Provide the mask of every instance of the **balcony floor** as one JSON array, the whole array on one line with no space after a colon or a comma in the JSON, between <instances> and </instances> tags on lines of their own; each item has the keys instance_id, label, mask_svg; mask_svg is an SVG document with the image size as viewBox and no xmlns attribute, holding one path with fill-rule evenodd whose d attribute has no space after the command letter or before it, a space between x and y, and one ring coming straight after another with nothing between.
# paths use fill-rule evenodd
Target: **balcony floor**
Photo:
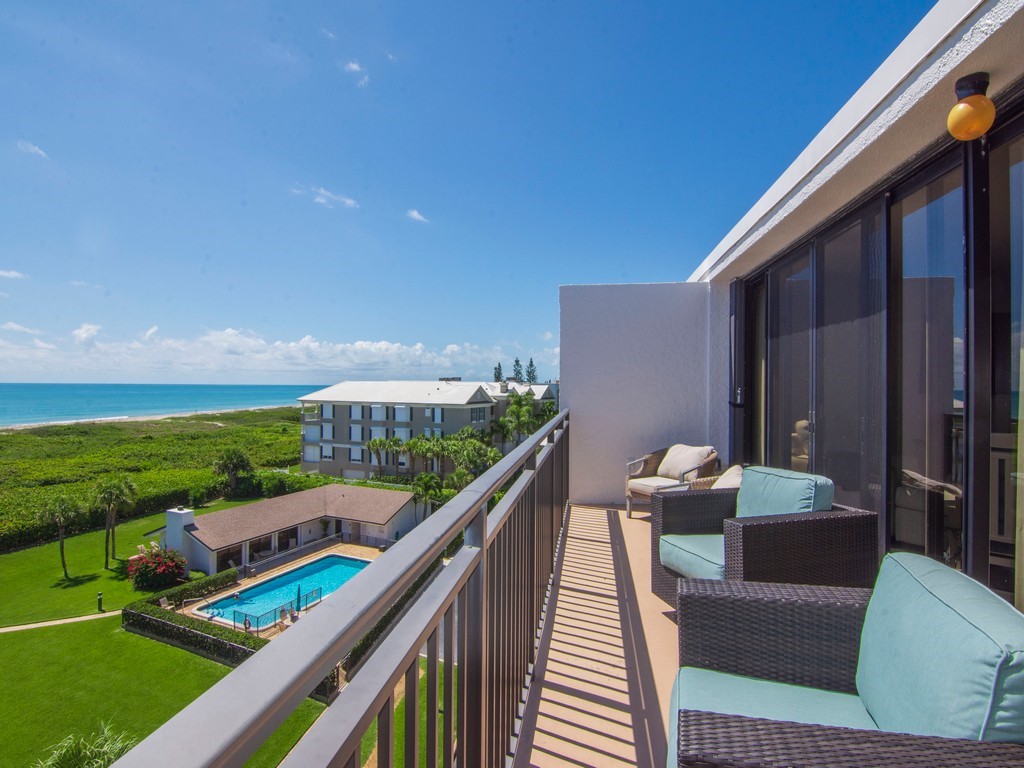
<instances>
[{"instance_id":1,"label":"balcony floor","mask_svg":"<svg viewBox=\"0 0 1024 768\"><path fill-rule=\"evenodd\" d=\"M627 519L623 509L572 505L564 538L564 553L556 572L533 685L524 715L514 766L665 766L666 742L665 720L671 688L676 671L677 637L674 612L650 592L650 529L646 509Z\"/></svg>"}]
</instances>

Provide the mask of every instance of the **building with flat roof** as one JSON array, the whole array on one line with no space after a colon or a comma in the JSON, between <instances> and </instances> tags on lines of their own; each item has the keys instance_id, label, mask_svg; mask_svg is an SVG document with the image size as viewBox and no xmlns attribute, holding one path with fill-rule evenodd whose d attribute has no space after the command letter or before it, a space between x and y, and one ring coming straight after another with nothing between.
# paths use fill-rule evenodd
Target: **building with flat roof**
<instances>
[{"instance_id":1,"label":"building with flat roof","mask_svg":"<svg viewBox=\"0 0 1024 768\"><path fill-rule=\"evenodd\" d=\"M395 437L404 442L414 436L439 437L455 434L467 426L488 433L494 421L505 414L509 392L532 392L537 403L557 402L557 386L549 383L528 384L516 382L473 382L450 379L433 381L345 381L299 398L303 412L301 469L349 478L367 478L377 473L376 457L365 447L370 439ZM382 457L384 474L395 475L412 473L412 460L408 455L387 453Z\"/></svg>"},{"instance_id":2,"label":"building with flat roof","mask_svg":"<svg viewBox=\"0 0 1024 768\"><path fill-rule=\"evenodd\" d=\"M384 546L406 535L419 521L419 510L411 492L338 484L333 484L255 502L196 517L191 509L180 508L167 510L165 536L167 546L182 552L188 561L189 568L212 574L231 567L245 567L326 538L372 546Z\"/></svg>"}]
</instances>

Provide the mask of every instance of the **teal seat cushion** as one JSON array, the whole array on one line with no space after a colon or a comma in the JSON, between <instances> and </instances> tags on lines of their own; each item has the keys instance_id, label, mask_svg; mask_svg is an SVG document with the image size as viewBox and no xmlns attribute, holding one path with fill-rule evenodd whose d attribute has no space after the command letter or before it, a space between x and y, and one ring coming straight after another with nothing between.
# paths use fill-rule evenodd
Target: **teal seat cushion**
<instances>
[{"instance_id":1,"label":"teal seat cushion","mask_svg":"<svg viewBox=\"0 0 1024 768\"><path fill-rule=\"evenodd\" d=\"M671 695L668 726L668 765L675 766L678 736L678 710L687 709L783 721L870 730L879 730L857 695L763 680L698 668L685 667L679 670Z\"/></svg>"},{"instance_id":2,"label":"teal seat cushion","mask_svg":"<svg viewBox=\"0 0 1024 768\"><path fill-rule=\"evenodd\" d=\"M724 534L679 535L662 535L659 544L659 552L661 563L682 576L696 578L724 579L725 566L724 541Z\"/></svg>"},{"instance_id":3,"label":"teal seat cushion","mask_svg":"<svg viewBox=\"0 0 1024 768\"><path fill-rule=\"evenodd\" d=\"M788 514L827 510L832 508L835 489L831 480L822 476L767 467L749 467L743 471L743 479L738 492L736 517L746 517L776 514Z\"/></svg>"},{"instance_id":4,"label":"teal seat cushion","mask_svg":"<svg viewBox=\"0 0 1024 768\"><path fill-rule=\"evenodd\" d=\"M1003 599L970 578L931 559L908 553L889 554L884 560L865 616L856 679L858 693L880 730L989 741L1024 742L1024 616Z\"/></svg>"}]
</instances>

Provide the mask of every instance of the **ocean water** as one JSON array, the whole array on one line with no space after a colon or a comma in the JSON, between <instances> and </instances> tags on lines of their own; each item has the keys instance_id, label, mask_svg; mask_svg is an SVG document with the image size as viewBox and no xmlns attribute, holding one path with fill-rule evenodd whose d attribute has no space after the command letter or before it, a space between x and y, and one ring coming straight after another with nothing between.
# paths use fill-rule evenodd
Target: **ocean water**
<instances>
[{"instance_id":1,"label":"ocean water","mask_svg":"<svg viewBox=\"0 0 1024 768\"><path fill-rule=\"evenodd\" d=\"M0 426L157 415L203 411L229 410L281 405L297 405L296 398L320 389L324 385L177 385L143 384L0 384Z\"/></svg>"}]
</instances>

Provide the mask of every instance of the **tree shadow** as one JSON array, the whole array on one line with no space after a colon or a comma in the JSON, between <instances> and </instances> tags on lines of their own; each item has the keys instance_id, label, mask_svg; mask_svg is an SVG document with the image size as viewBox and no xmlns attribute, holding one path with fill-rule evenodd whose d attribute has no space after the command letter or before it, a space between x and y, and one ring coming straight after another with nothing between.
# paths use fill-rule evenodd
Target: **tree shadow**
<instances>
[{"instance_id":1,"label":"tree shadow","mask_svg":"<svg viewBox=\"0 0 1024 768\"><path fill-rule=\"evenodd\" d=\"M129 579L128 570L128 565L126 560L116 560L109 569L115 581L125 581Z\"/></svg>"},{"instance_id":2,"label":"tree shadow","mask_svg":"<svg viewBox=\"0 0 1024 768\"><path fill-rule=\"evenodd\" d=\"M95 573L72 576L67 579L62 578L51 585L54 588L65 589L77 587L98 580L101 574Z\"/></svg>"}]
</instances>

